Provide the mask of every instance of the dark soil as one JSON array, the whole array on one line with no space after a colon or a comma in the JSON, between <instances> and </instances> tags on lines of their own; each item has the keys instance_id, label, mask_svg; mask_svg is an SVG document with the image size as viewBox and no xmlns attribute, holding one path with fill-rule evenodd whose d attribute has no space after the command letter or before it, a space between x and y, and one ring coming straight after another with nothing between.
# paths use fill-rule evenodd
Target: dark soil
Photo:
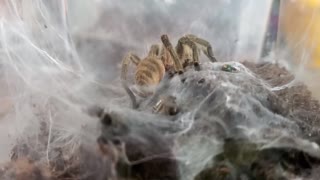
<instances>
[{"instance_id":1,"label":"dark soil","mask_svg":"<svg viewBox=\"0 0 320 180\"><path fill-rule=\"evenodd\" d=\"M288 108L291 112L289 120L290 119L297 122L304 133L303 133L306 138L318 139L320 132L320 106L319 101L312 97L311 93L306 85L300 82L293 83L293 85L278 91L274 91L277 96L285 102L288 106ZM265 63L261 64L256 64L249 62L242 63L262 79L266 81L270 86L274 87L278 86L282 86L289 83L294 80L294 76L290 73L284 68L276 64Z\"/></svg>"}]
</instances>

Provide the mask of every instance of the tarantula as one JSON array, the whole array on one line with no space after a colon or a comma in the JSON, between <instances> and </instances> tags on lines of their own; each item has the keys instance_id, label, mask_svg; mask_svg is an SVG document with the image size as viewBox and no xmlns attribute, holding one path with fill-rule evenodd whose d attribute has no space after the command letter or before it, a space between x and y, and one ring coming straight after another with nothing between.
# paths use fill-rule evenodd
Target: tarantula
<instances>
[{"instance_id":1,"label":"tarantula","mask_svg":"<svg viewBox=\"0 0 320 180\"><path fill-rule=\"evenodd\" d=\"M137 67L135 74L135 82L142 90L149 86L154 85L158 85L163 78L166 72L172 72L182 74L185 68L191 64L194 64L196 70L200 70L199 61L199 54L202 50L206 56L213 62L217 61L214 56L212 50L210 43L196 36L191 34L181 37L179 40L175 50L174 50L172 45L168 37L169 36L165 34L161 36L161 40L163 45L160 51L160 45L152 45L148 54L145 58L141 60L138 56L132 53L128 53L124 58L122 62L121 76L122 84L124 88L130 97L133 105L134 109L138 108L138 104L136 98L134 94L128 86L126 82L126 77L128 69L130 62L133 62ZM145 97L154 93L145 91L139 94L140 96Z\"/></svg>"}]
</instances>

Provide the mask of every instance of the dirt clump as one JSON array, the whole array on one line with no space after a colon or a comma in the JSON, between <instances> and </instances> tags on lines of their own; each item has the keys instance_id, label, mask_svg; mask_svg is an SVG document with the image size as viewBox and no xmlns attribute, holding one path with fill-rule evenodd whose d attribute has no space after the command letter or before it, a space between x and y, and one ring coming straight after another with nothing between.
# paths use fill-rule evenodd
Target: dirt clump
<instances>
[{"instance_id":1,"label":"dirt clump","mask_svg":"<svg viewBox=\"0 0 320 180\"><path fill-rule=\"evenodd\" d=\"M282 101L288 105L288 109L292 112L288 115L290 119L296 122L300 127L303 132L304 137L312 139L318 139L320 132L320 105L318 100L313 97L311 92L306 85L301 82L294 81L294 75L284 68L277 64L267 63L256 64L251 62L243 62L244 65L257 75L263 80L269 84L272 88L284 86L290 83L287 87L279 88L279 90L272 90Z\"/></svg>"}]
</instances>

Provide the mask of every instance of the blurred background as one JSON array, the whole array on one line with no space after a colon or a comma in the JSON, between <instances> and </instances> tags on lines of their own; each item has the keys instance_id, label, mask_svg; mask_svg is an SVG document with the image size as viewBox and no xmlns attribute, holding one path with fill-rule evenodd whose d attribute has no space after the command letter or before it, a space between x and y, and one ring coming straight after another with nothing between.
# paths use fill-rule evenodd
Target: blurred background
<instances>
[{"instance_id":1,"label":"blurred background","mask_svg":"<svg viewBox=\"0 0 320 180\"><path fill-rule=\"evenodd\" d=\"M288 63L292 65L292 72L296 74L297 78L306 83L312 91L315 97L320 98L320 83L318 83L320 76L320 5L320 1L316 0L290 1L285 1L280 1L279 23L279 27L278 29L279 35L277 39L277 45L276 49L279 57L287 59Z\"/></svg>"}]
</instances>

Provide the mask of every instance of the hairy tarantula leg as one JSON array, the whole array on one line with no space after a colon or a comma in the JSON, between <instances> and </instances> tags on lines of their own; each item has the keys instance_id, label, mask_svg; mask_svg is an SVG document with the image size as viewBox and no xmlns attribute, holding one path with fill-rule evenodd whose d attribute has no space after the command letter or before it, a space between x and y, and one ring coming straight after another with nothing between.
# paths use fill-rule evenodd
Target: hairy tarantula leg
<instances>
[{"instance_id":1,"label":"hairy tarantula leg","mask_svg":"<svg viewBox=\"0 0 320 180\"><path fill-rule=\"evenodd\" d=\"M140 58L136 55L132 53L130 53L126 55L122 61L121 74L121 82L123 87L129 96L131 100L133 109L137 109L138 108L138 104L136 98L134 94L128 86L127 84L127 80L126 75L127 75L128 67L131 61L135 64L138 65L140 61Z\"/></svg>"},{"instance_id":2,"label":"hairy tarantula leg","mask_svg":"<svg viewBox=\"0 0 320 180\"><path fill-rule=\"evenodd\" d=\"M125 80L122 80L122 85L126 92L129 96L131 100L132 106L133 109L137 109L139 106L139 105L135 96L131 89L129 88Z\"/></svg>"},{"instance_id":3,"label":"hairy tarantula leg","mask_svg":"<svg viewBox=\"0 0 320 180\"><path fill-rule=\"evenodd\" d=\"M209 58L211 62L217 62L216 58L214 56L211 44L207 41L201 38L196 37L195 35L190 34L185 37L187 37L196 43L197 43L201 45L206 47L206 50L204 50L204 54Z\"/></svg>"},{"instance_id":4,"label":"hairy tarantula leg","mask_svg":"<svg viewBox=\"0 0 320 180\"><path fill-rule=\"evenodd\" d=\"M192 40L185 36L185 37L180 38L178 42L178 46L182 47L183 44L185 44L189 46L190 47L191 47L193 54L193 62L196 70L200 70L199 63L199 58L197 46Z\"/></svg>"},{"instance_id":5,"label":"hairy tarantula leg","mask_svg":"<svg viewBox=\"0 0 320 180\"><path fill-rule=\"evenodd\" d=\"M172 77L168 72L163 78L159 85L158 85L157 89L151 98L147 100L146 107L150 107L157 103L159 98L160 98L161 94L163 94L165 90L166 91L170 86L170 81Z\"/></svg>"},{"instance_id":6,"label":"hairy tarantula leg","mask_svg":"<svg viewBox=\"0 0 320 180\"><path fill-rule=\"evenodd\" d=\"M170 53L164 46L163 44L161 47L160 55L159 56L164 65L166 73L168 72L172 72L173 69L174 71L174 62L172 57Z\"/></svg>"},{"instance_id":7,"label":"hairy tarantula leg","mask_svg":"<svg viewBox=\"0 0 320 180\"><path fill-rule=\"evenodd\" d=\"M168 50L172 57L174 61L174 67L176 71L180 74L184 73L183 72L183 68L181 63L177 54L173 48L173 47L169 39L168 35L164 34L166 35L162 35L161 38L163 44L167 50Z\"/></svg>"},{"instance_id":8,"label":"hairy tarantula leg","mask_svg":"<svg viewBox=\"0 0 320 180\"><path fill-rule=\"evenodd\" d=\"M131 53L131 60L136 66L140 63L141 59L136 55Z\"/></svg>"},{"instance_id":9,"label":"hairy tarantula leg","mask_svg":"<svg viewBox=\"0 0 320 180\"><path fill-rule=\"evenodd\" d=\"M159 56L160 54L160 46L156 44L152 44L154 45L151 45L148 55L149 56Z\"/></svg>"},{"instance_id":10,"label":"hairy tarantula leg","mask_svg":"<svg viewBox=\"0 0 320 180\"><path fill-rule=\"evenodd\" d=\"M140 61L140 58L136 55L132 53L128 53L123 59L122 61L121 72L121 79L125 80L127 79L126 77L128 70L128 68L130 64L130 62L132 62L136 65L138 65Z\"/></svg>"}]
</instances>

